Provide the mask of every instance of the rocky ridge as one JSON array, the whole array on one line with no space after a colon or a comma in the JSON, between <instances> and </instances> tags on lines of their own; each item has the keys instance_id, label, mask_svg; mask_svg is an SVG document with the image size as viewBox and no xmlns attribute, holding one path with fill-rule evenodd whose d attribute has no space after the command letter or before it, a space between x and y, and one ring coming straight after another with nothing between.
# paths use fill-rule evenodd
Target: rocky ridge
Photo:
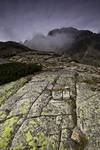
<instances>
[{"instance_id":1,"label":"rocky ridge","mask_svg":"<svg viewBox=\"0 0 100 150\"><path fill-rule=\"evenodd\" d=\"M43 51L49 51L49 50L54 52L58 54L65 55L73 60L75 60L79 62L80 63L89 64L87 65L99 66L100 68L100 35L99 33L95 33L91 31L87 30L79 30L75 28L71 27L63 27L65 28L60 28L54 29L50 31L49 32L47 36L41 35L41 34L34 37L30 40L26 40L23 44L30 48Z\"/></svg>"}]
</instances>

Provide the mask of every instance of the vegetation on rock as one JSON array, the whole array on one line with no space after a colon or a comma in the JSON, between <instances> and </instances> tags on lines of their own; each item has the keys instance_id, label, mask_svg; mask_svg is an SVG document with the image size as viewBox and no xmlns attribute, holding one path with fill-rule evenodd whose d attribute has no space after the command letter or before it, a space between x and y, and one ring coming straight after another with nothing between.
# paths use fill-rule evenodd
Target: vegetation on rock
<instances>
[{"instance_id":1,"label":"vegetation on rock","mask_svg":"<svg viewBox=\"0 0 100 150\"><path fill-rule=\"evenodd\" d=\"M16 80L21 78L22 77L32 74L41 70L42 68L40 65L34 64L17 63L8 63L6 64L1 64L0 67L0 85L13 81L17 81Z\"/></svg>"}]
</instances>

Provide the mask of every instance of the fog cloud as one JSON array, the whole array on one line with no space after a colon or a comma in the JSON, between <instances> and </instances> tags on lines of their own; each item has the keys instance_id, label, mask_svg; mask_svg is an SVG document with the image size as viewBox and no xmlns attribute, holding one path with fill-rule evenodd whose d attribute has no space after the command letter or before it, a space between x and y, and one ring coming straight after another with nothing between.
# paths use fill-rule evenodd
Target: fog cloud
<instances>
[{"instance_id":1,"label":"fog cloud","mask_svg":"<svg viewBox=\"0 0 100 150\"><path fill-rule=\"evenodd\" d=\"M38 34L33 37L30 41L26 41L24 44L33 49L44 51L61 51L63 48L63 50L70 47L74 41L74 37L70 34L58 33L57 34L50 36L52 35L48 35L46 36L42 34Z\"/></svg>"}]
</instances>

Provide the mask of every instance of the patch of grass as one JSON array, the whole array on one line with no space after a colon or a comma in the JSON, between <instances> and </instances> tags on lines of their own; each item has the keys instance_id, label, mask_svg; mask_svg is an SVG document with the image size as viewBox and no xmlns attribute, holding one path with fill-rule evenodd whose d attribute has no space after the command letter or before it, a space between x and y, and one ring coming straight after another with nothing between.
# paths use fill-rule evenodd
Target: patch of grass
<instances>
[{"instance_id":1,"label":"patch of grass","mask_svg":"<svg viewBox=\"0 0 100 150\"><path fill-rule=\"evenodd\" d=\"M1 64L0 67L0 85L11 82L11 81L15 81L21 78L21 77L25 77L25 76L33 74L33 73L41 71L42 68L43 67L37 64L30 64L20 63L16 63L12 62L14 63Z\"/></svg>"}]
</instances>

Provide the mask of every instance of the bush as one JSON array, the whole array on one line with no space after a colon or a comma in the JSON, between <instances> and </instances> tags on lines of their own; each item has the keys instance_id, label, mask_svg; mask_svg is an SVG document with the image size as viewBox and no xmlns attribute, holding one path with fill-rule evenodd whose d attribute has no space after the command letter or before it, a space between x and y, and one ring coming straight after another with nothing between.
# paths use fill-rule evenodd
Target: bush
<instances>
[{"instance_id":1,"label":"bush","mask_svg":"<svg viewBox=\"0 0 100 150\"><path fill-rule=\"evenodd\" d=\"M9 63L5 64L1 64L0 67L0 85L13 81L15 81L22 77L24 77L28 75L30 75L36 72L41 71L42 67L40 65L34 64L17 63Z\"/></svg>"}]
</instances>

